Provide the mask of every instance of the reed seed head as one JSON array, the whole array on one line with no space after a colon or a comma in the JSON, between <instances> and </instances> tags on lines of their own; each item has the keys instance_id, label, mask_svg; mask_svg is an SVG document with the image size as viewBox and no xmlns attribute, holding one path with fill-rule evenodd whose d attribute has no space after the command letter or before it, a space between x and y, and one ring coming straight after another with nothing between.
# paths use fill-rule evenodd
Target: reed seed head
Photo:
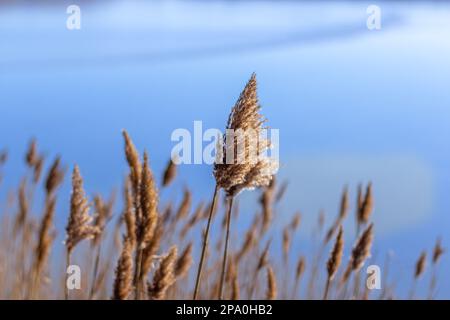
<instances>
[{"instance_id":1,"label":"reed seed head","mask_svg":"<svg viewBox=\"0 0 450 320\"><path fill-rule=\"evenodd\" d=\"M122 251L116 267L116 274L114 284L113 299L120 300L124 300L128 299L131 294L133 287L133 265L132 252L133 244L131 240L124 236Z\"/></svg>"},{"instance_id":2,"label":"reed seed head","mask_svg":"<svg viewBox=\"0 0 450 320\"><path fill-rule=\"evenodd\" d=\"M352 252L352 271L358 271L362 267L365 261L370 255L370 251L373 240L373 224L370 224L362 234L357 241L355 246Z\"/></svg>"},{"instance_id":3,"label":"reed seed head","mask_svg":"<svg viewBox=\"0 0 450 320\"><path fill-rule=\"evenodd\" d=\"M138 225L137 226L138 235L137 237L140 247L143 248L148 244L152 237L158 221L157 204L158 206L158 195L154 178L149 166L147 153L144 153L144 164L142 170L140 193L140 206L142 217L141 221L137 221Z\"/></svg>"},{"instance_id":4,"label":"reed seed head","mask_svg":"<svg viewBox=\"0 0 450 320\"><path fill-rule=\"evenodd\" d=\"M131 192L131 183L128 177L125 182L124 188L123 193L124 191L124 200L125 206L123 214L123 218L125 222L126 228L126 236L128 240L134 245L136 242L136 218L133 212L133 200Z\"/></svg>"},{"instance_id":5,"label":"reed seed head","mask_svg":"<svg viewBox=\"0 0 450 320\"><path fill-rule=\"evenodd\" d=\"M259 112L260 108L257 96L257 88L256 75L253 74L241 94L238 100L230 113L226 129L228 134L232 130L237 135L245 136L239 139L235 136L230 136L225 133L223 146L218 151L218 160L214 167L214 174L218 186L223 189L229 197L235 196L244 189L253 189L257 187L266 186L270 183L274 174L278 168L278 163L267 157L262 157L263 153L270 147L270 142L266 139L260 138L265 120Z\"/></svg>"},{"instance_id":6,"label":"reed seed head","mask_svg":"<svg viewBox=\"0 0 450 320\"><path fill-rule=\"evenodd\" d=\"M334 246L327 263L327 266L328 278L330 282L334 277L341 263L343 252L344 243L343 238L343 231L342 226L339 226L339 230L336 238Z\"/></svg>"},{"instance_id":7,"label":"reed seed head","mask_svg":"<svg viewBox=\"0 0 450 320\"><path fill-rule=\"evenodd\" d=\"M442 255L445 251L441 244L441 240L439 237L436 241L436 243L433 249L433 255L432 260L433 264L437 264L437 263Z\"/></svg>"},{"instance_id":8,"label":"reed seed head","mask_svg":"<svg viewBox=\"0 0 450 320\"><path fill-rule=\"evenodd\" d=\"M340 206L339 215L338 219L341 221L345 218L348 212L349 208L349 198L348 187L346 186L343 191Z\"/></svg>"},{"instance_id":9,"label":"reed seed head","mask_svg":"<svg viewBox=\"0 0 450 320\"><path fill-rule=\"evenodd\" d=\"M126 130L122 131L125 142L125 153L126 157L130 170L130 178L134 195L137 196L140 184L142 166L139 159L139 154L134 144L131 139Z\"/></svg>"},{"instance_id":10,"label":"reed seed head","mask_svg":"<svg viewBox=\"0 0 450 320\"><path fill-rule=\"evenodd\" d=\"M175 266L177 255L177 246L172 246L167 255L162 259L159 267L156 271L153 280L152 284L148 284L148 295L150 299L156 300L160 300L164 298L168 289L176 280L175 275Z\"/></svg>"},{"instance_id":11,"label":"reed seed head","mask_svg":"<svg viewBox=\"0 0 450 320\"><path fill-rule=\"evenodd\" d=\"M374 204L372 192L372 182L367 185L365 196L363 201L362 202L359 215L359 222L362 223L366 223L368 222L373 209L373 204Z\"/></svg>"},{"instance_id":12,"label":"reed seed head","mask_svg":"<svg viewBox=\"0 0 450 320\"><path fill-rule=\"evenodd\" d=\"M93 225L100 231L94 236L93 243L95 246L101 241L101 235L107 224L110 220L112 218L114 201L114 195L106 203L99 194L94 197L94 202L95 214L94 221Z\"/></svg>"},{"instance_id":13,"label":"reed seed head","mask_svg":"<svg viewBox=\"0 0 450 320\"><path fill-rule=\"evenodd\" d=\"M89 214L89 205L83 187L83 181L78 166L75 166L72 177L72 189L70 210L70 214L67 226L66 227L67 236L65 242L67 250L70 253L75 246L81 241L85 239L93 239L100 231L98 227L91 225L92 218Z\"/></svg>"},{"instance_id":14,"label":"reed seed head","mask_svg":"<svg viewBox=\"0 0 450 320\"><path fill-rule=\"evenodd\" d=\"M178 221L186 217L188 214L190 210L192 202L192 195L189 189L185 188L182 201L177 211L175 218L176 221Z\"/></svg>"},{"instance_id":15,"label":"reed seed head","mask_svg":"<svg viewBox=\"0 0 450 320\"><path fill-rule=\"evenodd\" d=\"M50 169L45 182L45 186L47 194L48 195L52 195L60 185L62 183L64 176L64 170L61 168L60 157L57 157L54 161Z\"/></svg>"},{"instance_id":16,"label":"reed seed head","mask_svg":"<svg viewBox=\"0 0 450 320\"><path fill-rule=\"evenodd\" d=\"M0 150L0 166L5 164L8 158L8 152L5 150Z\"/></svg>"},{"instance_id":17,"label":"reed seed head","mask_svg":"<svg viewBox=\"0 0 450 320\"><path fill-rule=\"evenodd\" d=\"M426 266L426 259L427 255L425 251L423 251L420 256L416 263L415 270L414 278L417 279L424 273Z\"/></svg>"},{"instance_id":18,"label":"reed seed head","mask_svg":"<svg viewBox=\"0 0 450 320\"><path fill-rule=\"evenodd\" d=\"M38 158L37 145L36 139L32 139L30 142L25 158L25 161L28 167L33 168Z\"/></svg>"},{"instance_id":19,"label":"reed seed head","mask_svg":"<svg viewBox=\"0 0 450 320\"><path fill-rule=\"evenodd\" d=\"M178 259L175 268L175 274L176 278L182 278L186 276L193 262L192 255L192 250L193 246L191 242L183 251L179 258Z\"/></svg>"},{"instance_id":20,"label":"reed seed head","mask_svg":"<svg viewBox=\"0 0 450 320\"><path fill-rule=\"evenodd\" d=\"M45 204L45 210L44 215L41 222L38 233L38 243L35 251L36 255L35 265L35 269L38 274L48 259L50 252L51 244L54 238L52 234L53 219L55 211L56 201L56 197L51 197L53 198L47 200Z\"/></svg>"},{"instance_id":21,"label":"reed seed head","mask_svg":"<svg viewBox=\"0 0 450 320\"><path fill-rule=\"evenodd\" d=\"M277 289L276 278L274 273L272 267L269 266L267 269L267 284L266 299L269 300L275 300L277 296Z\"/></svg>"},{"instance_id":22,"label":"reed seed head","mask_svg":"<svg viewBox=\"0 0 450 320\"><path fill-rule=\"evenodd\" d=\"M176 166L172 159L170 159L164 172L163 177L163 184L162 182L163 187L165 187L169 185L174 179L176 175Z\"/></svg>"},{"instance_id":23,"label":"reed seed head","mask_svg":"<svg viewBox=\"0 0 450 320\"><path fill-rule=\"evenodd\" d=\"M305 257L301 256L298 261L297 263L296 272L296 279L300 279L304 272L306 265Z\"/></svg>"}]
</instances>

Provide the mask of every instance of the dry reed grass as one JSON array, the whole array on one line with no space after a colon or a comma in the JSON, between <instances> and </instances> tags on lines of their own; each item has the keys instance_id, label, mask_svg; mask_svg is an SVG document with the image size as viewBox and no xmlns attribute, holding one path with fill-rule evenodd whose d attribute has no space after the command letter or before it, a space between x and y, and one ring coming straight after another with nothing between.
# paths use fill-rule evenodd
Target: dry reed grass
<instances>
[{"instance_id":1,"label":"dry reed grass","mask_svg":"<svg viewBox=\"0 0 450 320\"><path fill-rule=\"evenodd\" d=\"M352 206L350 186L344 186L336 218L328 225L321 211L318 216L313 239L319 243L310 255L296 251L299 246L296 233L301 227L301 214L296 212L287 224L280 225L278 218L291 213L281 212L278 205L283 201L288 185L287 181L279 183L273 178L277 165L266 158L243 163L215 164L213 171L216 183L211 201L194 202L193 189L186 186L178 192L178 202L170 199L161 204L157 183L146 152L141 155L127 132L123 131L125 157L129 171L124 180L120 213L116 212L114 195L107 199L97 194L92 199L86 195L78 165L73 168L71 196L66 231L66 261L61 261L61 247L56 241L55 215L65 215L57 210L58 194L65 172L60 157L56 157L44 176L45 159L33 138L23 158L28 172L2 210L0 234L0 297L7 299L148 299L277 299L332 299L365 299L371 297L360 282L360 272L370 255L374 237L374 227L370 220L374 211L374 195L372 183L357 186L355 203L357 238L348 258L345 253L343 225ZM260 113L256 87L256 76L252 75L231 111L226 128L262 130L265 120ZM253 212L247 212L242 221L251 221L249 227L242 223L236 196L245 189L256 189L260 196ZM83 268L83 289L69 294L65 282L66 273L55 264L65 269L73 260ZM439 238L431 252L432 274L429 290L429 298L435 297L438 265L444 251ZM177 178L177 166L170 159L160 181L161 192L172 189ZM426 272L427 252L423 252L417 260L412 278L411 298L416 297L415 284ZM36 200L32 196L42 180L43 202L41 213L36 214ZM0 150L0 183L8 156L8 152ZM393 284L386 284L381 298L395 297ZM214 215L221 215L223 223L216 228L212 228ZM257 151L261 153L269 147L269 142L264 140ZM231 232L232 218L239 221L240 228ZM221 156L225 159L228 152L239 153L223 146ZM343 259L349 259L346 268L339 268ZM249 156L252 151L244 147L243 156ZM225 206L219 200L223 191L225 195ZM330 254L327 260L322 253L329 249ZM89 245L80 244L84 240L89 240ZM335 237L334 245L329 243Z\"/></svg>"}]
</instances>

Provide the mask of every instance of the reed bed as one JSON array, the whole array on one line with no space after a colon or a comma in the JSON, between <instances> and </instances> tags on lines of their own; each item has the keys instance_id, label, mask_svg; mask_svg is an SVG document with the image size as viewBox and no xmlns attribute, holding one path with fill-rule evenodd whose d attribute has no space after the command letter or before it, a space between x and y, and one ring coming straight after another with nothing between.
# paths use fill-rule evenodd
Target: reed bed
<instances>
[{"instance_id":1,"label":"reed bed","mask_svg":"<svg viewBox=\"0 0 450 320\"><path fill-rule=\"evenodd\" d=\"M300 237L302 216L297 212L280 212L279 206L289 185L287 181L277 182L275 176L278 164L269 159L258 158L246 163L216 163L212 169L217 185L211 187L212 198L193 203L194 185L178 191L177 200L160 200L159 194L171 189L180 168L170 159L164 172L156 176L151 167L151 152L139 151L127 131L123 131L124 157L128 164L119 202L113 194L108 199L98 194L86 195L81 168L65 168L60 157L48 162L35 139L31 141L24 157L25 176L18 180L18 188L7 197L1 210L0 243L0 299L7 299L209 299L384 299L403 298L395 293L395 283L387 280L387 262L382 274L383 289L372 292L366 288L364 266L368 265L371 255L376 240L375 233L376 227L371 221L375 206L372 182L355 190L344 185L335 220L327 223L322 212L317 217L318 222L312 237L314 252L295 252L297 241L308 241ZM408 298L433 298L436 294L438 266L444 250L439 239L430 252L423 251L416 262L411 262L411 290ZM252 75L231 111L226 129L250 129L260 132L266 120L261 114L257 94L256 76ZM245 190L260 194L251 216L246 216L244 221L251 221L246 230L232 228L239 217L239 194ZM57 211L60 185L72 172L72 192L64 212ZM79 289L68 290L66 268L73 264L80 266L82 283ZM431 257L431 280L428 294L416 293L416 285L427 271L427 257ZM357 238L349 241L343 226L352 211ZM1 150L0 155L0 184L7 173L8 150ZM68 218L65 231L55 228L55 216ZM264 140L258 145L257 156L270 148L270 141ZM289 223L281 227L277 221L282 214L293 217ZM230 150L223 146L218 155L225 160ZM56 242L57 232L65 233L64 244ZM33 197L38 191L43 193L43 200ZM355 202L350 198L351 191L355 191ZM244 147L244 157L251 151Z\"/></svg>"}]
</instances>

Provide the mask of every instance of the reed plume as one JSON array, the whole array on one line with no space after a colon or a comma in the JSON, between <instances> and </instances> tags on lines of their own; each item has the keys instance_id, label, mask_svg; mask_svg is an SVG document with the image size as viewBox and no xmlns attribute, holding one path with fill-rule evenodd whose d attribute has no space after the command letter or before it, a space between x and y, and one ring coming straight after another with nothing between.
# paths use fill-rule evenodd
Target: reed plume
<instances>
[{"instance_id":1,"label":"reed plume","mask_svg":"<svg viewBox=\"0 0 450 320\"><path fill-rule=\"evenodd\" d=\"M262 208L262 231L265 232L269 228L270 224L272 221L273 212L273 208L272 207L274 202L275 186L275 179L273 179L269 184L269 185L263 188L263 192L261 196L260 201Z\"/></svg>"},{"instance_id":2,"label":"reed plume","mask_svg":"<svg viewBox=\"0 0 450 320\"><path fill-rule=\"evenodd\" d=\"M156 271L152 283L148 285L148 293L149 299L156 300L160 300L164 298L167 291L170 286L174 283L176 279L175 274L175 266L177 255L177 246L172 246L167 255L162 259L159 267Z\"/></svg>"},{"instance_id":3,"label":"reed plume","mask_svg":"<svg viewBox=\"0 0 450 320\"><path fill-rule=\"evenodd\" d=\"M113 289L113 299L118 300L125 300L129 298L132 292L133 282L133 268L132 249L134 245L132 241L128 238L124 236L122 252L119 259L117 263L116 272Z\"/></svg>"},{"instance_id":4,"label":"reed plume","mask_svg":"<svg viewBox=\"0 0 450 320\"><path fill-rule=\"evenodd\" d=\"M443 247L442 248L441 240L442 239L438 238L433 249L432 261L434 265L437 264L440 258L445 251Z\"/></svg>"},{"instance_id":5,"label":"reed plume","mask_svg":"<svg viewBox=\"0 0 450 320\"><path fill-rule=\"evenodd\" d=\"M6 162L8 158L8 154L7 150L0 150L0 166L4 165Z\"/></svg>"},{"instance_id":6,"label":"reed plume","mask_svg":"<svg viewBox=\"0 0 450 320\"><path fill-rule=\"evenodd\" d=\"M179 207L175 216L175 221L178 222L187 216L190 210L192 202L192 196L190 191L186 188L184 190L183 197L182 201Z\"/></svg>"},{"instance_id":7,"label":"reed plume","mask_svg":"<svg viewBox=\"0 0 450 320\"><path fill-rule=\"evenodd\" d=\"M125 186L123 191L124 193L124 200L125 206L123 214L123 219L125 223L126 229L126 236L129 242L135 246L136 240L136 218L133 209L133 199L130 188L131 188L130 184L130 180L128 177L125 182Z\"/></svg>"},{"instance_id":8,"label":"reed plume","mask_svg":"<svg viewBox=\"0 0 450 320\"><path fill-rule=\"evenodd\" d=\"M373 240L373 222L365 230L358 239L352 251L351 257L346 269L341 280L341 284L347 281L352 272L356 272L360 270L364 264L365 260L370 256L370 250Z\"/></svg>"},{"instance_id":9,"label":"reed plume","mask_svg":"<svg viewBox=\"0 0 450 320\"><path fill-rule=\"evenodd\" d=\"M136 215L139 215L138 208L138 203L137 203L139 195L138 196L139 191L141 175L142 166L139 159L139 154L136 148L126 130L122 131L125 142L125 153L126 157L130 170L130 179L132 186L133 195L135 200L136 211Z\"/></svg>"},{"instance_id":10,"label":"reed plume","mask_svg":"<svg viewBox=\"0 0 450 320\"><path fill-rule=\"evenodd\" d=\"M14 226L14 234L16 234L21 230L24 228L27 223L27 218L29 209L29 205L27 196L26 187L26 181L27 180L23 179L20 185L18 192L18 207L19 209L16 218Z\"/></svg>"},{"instance_id":11,"label":"reed plume","mask_svg":"<svg viewBox=\"0 0 450 320\"><path fill-rule=\"evenodd\" d=\"M442 248L441 240L442 239L438 238L433 249L432 256L432 274L430 282L429 290L429 294L428 298L431 299L433 298L434 294L437 284L437 269L438 263L442 255L445 251L443 247Z\"/></svg>"},{"instance_id":12,"label":"reed plume","mask_svg":"<svg viewBox=\"0 0 450 320\"><path fill-rule=\"evenodd\" d=\"M415 268L414 278L417 279L419 279L422 274L424 273L426 266L426 259L427 255L425 251L423 251L420 256L416 263Z\"/></svg>"},{"instance_id":13,"label":"reed plume","mask_svg":"<svg viewBox=\"0 0 450 320\"><path fill-rule=\"evenodd\" d=\"M242 246L236 255L235 262L239 263L244 256L248 253L254 244L256 240L256 224L253 224L252 226L246 233L245 239L242 245Z\"/></svg>"},{"instance_id":14,"label":"reed plume","mask_svg":"<svg viewBox=\"0 0 450 320\"><path fill-rule=\"evenodd\" d=\"M35 291L39 289L40 282L39 281L41 273L44 267L47 263L51 248L52 243L54 239L54 235L52 230L53 226L53 219L55 211L56 202L56 198L52 197L46 201L44 214L41 221L38 233L38 242L35 251L35 256L34 260L33 273L32 286L30 295L33 299Z\"/></svg>"},{"instance_id":15,"label":"reed plume","mask_svg":"<svg viewBox=\"0 0 450 320\"><path fill-rule=\"evenodd\" d=\"M153 266L153 263L156 258L156 254L159 248L160 248L160 244L162 239L164 230L162 224L158 223L150 242L148 244L142 251L141 272L141 282L143 282L145 278L150 271ZM145 283L141 283L142 286Z\"/></svg>"},{"instance_id":16,"label":"reed plume","mask_svg":"<svg viewBox=\"0 0 450 320\"><path fill-rule=\"evenodd\" d=\"M328 293L331 282L334 278L339 267L341 263L343 252L344 243L343 238L343 231L342 226L339 226L339 230L337 235L333 249L327 262L327 279L326 286L323 299L326 300L328 296Z\"/></svg>"},{"instance_id":17,"label":"reed plume","mask_svg":"<svg viewBox=\"0 0 450 320\"><path fill-rule=\"evenodd\" d=\"M267 284L266 299L269 300L275 300L277 296L277 287L275 275L272 268L269 266L267 269Z\"/></svg>"},{"instance_id":18,"label":"reed plume","mask_svg":"<svg viewBox=\"0 0 450 320\"><path fill-rule=\"evenodd\" d=\"M143 166L141 170L141 176L139 179L140 184L137 190L139 194L139 201L138 210L139 214L135 216L136 226L136 250L135 273L135 293L136 299L140 299L143 292L144 278L146 275L146 271L142 267L144 260L148 260L152 258L148 251L148 246L153 238L158 221L157 204L158 206L158 195L154 178L149 166L148 157L147 153L145 151L143 161ZM147 253L146 257L143 253ZM147 248L146 252L143 251Z\"/></svg>"},{"instance_id":19,"label":"reed plume","mask_svg":"<svg viewBox=\"0 0 450 320\"><path fill-rule=\"evenodd\" d=\"M290 237L289 228L286 227L283 231L282 242L283 259L285 262L286 263L288 259L289 250L291 241Z\"/></svg>"},{"instance_id":20,"label":"reed plume","mask_svg":"<svg viewBox=\"0 0 450 320\"><path fill-rule=\"evenodd\" d=\"M414 278L411 289L409 299L414 299L417 282L424 272L426 267L426 263L427 255L426 251L423 251L416 262L414 272Z\"/></svg>"},{"instance_id":21,"label":"reed plume","mask_svg":"<svg viewBox=\"0 0 450 320\"><path fill-rule=\"evenodd\" d=\"M38 158L37 145L36 139L33 138L30 142L29 145L28 149L25 156L25 161L28 167L33 168Z\"/></svg>"},{"instance_id":22,"label":"reed plume","mask_svg":"<svg viewBox=\"0 0 450 320\"><path fill-rule=\"evenodd\" d=\"M71 253L74 247L81 241L85 239L92 239L101 231L97 226L91 225L93 219L89 214L90 209L87 198L86 198L83 187L83 181L78 166L75 166L73 171L72 182L72 190L70 212L68 223L66 227L67 236L65 243L68 253Z\"/></svg>"},{"instance_id":23,"label":"reed plume","mask_svg":"<svg viewBox=\"0 0 450 320\"><path fill-rule=\"evenodd\" d=\"M174 179L176 175L176 166L173 160L171 158L168 163L164 172L162 181L162 186L165 187L169 185Z\"/></svg>"},{"instance_id":24,"label":"reed plume","mask_svg":"<svg viewBox=\"0 0 450 320\"><path fill-rule=\"evenodd\" d=\"M291 232L295 232L299 227L301 222L301 213L299 212L297 212L294 216L289 225L290 230Z\"/></svg>"},{"instance_id":25,"label":"reed plume","mask_svg":"<svg viewBox=\"0 0 450 320\"><path fill-rule=\"evenodd\" d=\"M182 278L186 276L191 266L193 261L192 256L192 252L193 246L191 242L183 251L179 258L178 259L175 266L175 274L176 278Z\"/></svg>"},{"instance_id":26,"label":"reed plume","mask_svg":"<svg viewBox=\"0 0 450 320\"><path fill-rule=\"evenodd\" d=\"M365 196L362 200L359 198L363 196L359 193L358 200L359 209L358 216L358 229L361 225L362 226L368 222L373 209L374 203L372 191L372 184L373 183L369 182L366 188Z\"/></svg>"},{"instance_id":27,"label":"reed plume","mask_svg":"<svg viewBox=\"0 0 450 320\"><path fill-rule=\"evenodd\" d=\"M75 246L81 241L85 239L93 239L100 231L98 227L91 225L92 218L89 214L90 208L83 187L83 181L78 166L75 166L73 171L72 180L72 191L70 209L70 214L66 228L66 234L67 234L65 242L67 253L67 268L70 264L70 260L71 254ZM68 297L68 290L66 282L64 288L65 286L66 300Z\"/></svg>"},{"instance_id":28,"label":"reed plume","mask_svg":"<svg viewBox=\"0 0 450 320\"><path fill-rule=\"evenodd\" d=\"M270 141L261 137L263 126L265 120L259 112L260 108L257 96L257 88L256 75L253 74L241 94L230 114L226 128L227 132L224 137L224 144L219 153L218 159L214 166L214 175L216 179L217 186L224 190L229 200L227 216L227 226L219 292L219 299L223 298L222 297L227 256L230 223L234 197L242 191L246 189L268 186L278 168L278 163L272 159L262 156L270 146ZM245 139L240 140L233 134L239 132L244 135Z\"/></svg>"},{"instance_id":29,"label":"reed plume","mask_svg":"<svg viewBox=\"0 0 450 320\"><path fill-rule=\"evenodd\" d=\"M64 176L64 170L61 166L61 162L60 157L56 157L56 158L51 166L48 174L45 181L45 187L47 195L52 195L62 183Z\"/></svg>"},{"instance_id":30,"label":"reed plume","mask_svg":"<svg viewBox=\"0 0 450 320\"><path fill-rule=\"evenodd\" d=\"M306 265L306 261L304 256L301 256L298 260L296 268L295 281L295 283L293 288L293 292L292 296L294 297L296 296L298 292L298 288L303 275L305 271Z\"/></svg>"},{"instance_id":31,"label":"reed plume","mask_svg":"<svg viewBox=\"0 0 450 320\"><path fill-rule=\"evenodd\" d=\"M5 150L0 150L0 169L1 169L6 162L8 157L8 152ZM2 173L0 170L0 184L1 183L3 178Z\"/></svg>"},{"instance_id":32,"label":"reed plume","mask_svg":"<svg viewBox=\"0 0 450 320\"><path fill-rule=\"evenodd\" d=\"M329 242L333 236L336 230L343 221L347 215L349 208L349 200L348 187L346 186L343 191L340 204L338 215L335 221L330 228L327 233L325 239L325 243Z\"/></svg>"}]
</instances>

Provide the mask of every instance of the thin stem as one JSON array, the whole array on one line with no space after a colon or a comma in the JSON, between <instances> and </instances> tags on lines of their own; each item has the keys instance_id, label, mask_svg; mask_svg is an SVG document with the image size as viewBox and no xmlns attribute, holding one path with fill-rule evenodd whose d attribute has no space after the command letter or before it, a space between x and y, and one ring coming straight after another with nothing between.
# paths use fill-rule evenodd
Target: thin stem
<instances>
[{"instance_id":1,"label":"thin stem","mask_svg":"<svg viewBox=\"0 0 450 320\"><path fill-rule=\"evenodd\" d=\"M139 300L140 299L141 291L141 269L143 250L140 248L139 248L136 254L136 260L135 279L134 278L135 284L135 300Z\"/></svg>"},{"instance_id":2,"label":"thin stem","mask_svg":"<svg viewBox=\"0 0 450 320\"><path fill-rule=\"evenodd\" d=\"M252 299L252 297L256 288L257 279L258 279L259 270L260 269L256 270L253 276L253 280L248 292L248 299Z\"/></svg>"},{"instance_id":3,"label":"thin stem","mask_svg":"<svg viewBox=\"0 0 450 320\"><path fill-rule=\"evenodd\" d=\"M222 267L220 283L219 292L219 300L223 300L223 290L224 284L227 259L228 249L229 237L230 227L231 215L234 197L229 198L229 205L227 215L227 224L226 235L224 252L223 256Z\"/></svg>"},{"instance_id":4,"label":"thin stem","mask_svg":"<svg viewBox=\"0 0 450 320\"><path fill-rule=\"evenodd\" d=\"M96 283L97 277L100 261L102 239L99 239L100 242L99 243L97 247L97 251L95 263L93 272L91 288L89 296L89 300L93 299L96 287Z\"/></svg>"},{"instance_id":5,"label":"thin stem","mask_svg":"<svg viewBox=\"0 0 450 320\"><path fill-rule=\"evenodd\" d=\"M67 284L68 276L67 270L70 265L71 251L67 251L66 259L66 263L65 278L64 284L65 300L68 300L69 298L69 292Z\"/></svg>"},{"instance_id":6,"label":"thin stem","mask_svg":"<svg viewBox=\"0 0 450 320\"><path fill-rule=\"evenodd\" d=\"M324 293L323 300L327 300L328 298L328 294L330 286L331 280L328 276L327 279L325 290Z\"/></svg>"},{"instance_id":7,"label":"thin stem","mask_svg":"<svg viewBox=\"0 0 450 320\"><path fill-rule=\"evenodd\" d=\"M360 291L360 279L361 273L362 272L358 271L354 273L354 284L353 295L355 299L359 299Z\"/></svg>"},{"instance_id":8,"label":"thin stem","mask_svg":"<svg viewBox=\"0 0 450 320\"><path fill-rule=\"evenodd\" d=\"M210 226L211 224L213 213L214 212L217 199L218 191L218 187L216 184L214 191L213 198L210 210L206 229L203 241L203 245L202 249L201 256L197 272L195 287L193 296L193 300L197 299L200 282L201 275L203 267L205 256L205 254L208 242Z\"/></svg>"},{"instance_id":9,"label":"thin stem","mask_svg":"<svg viewBox=\"0 0 450 320\"><path fill-rule=\"evenodd\" d=\"M415 293L417 282L417 278L415 277L411 288L409 296L409 300L413 300L415 297Z\"/></svg>"},{"instance_id":10,"label":"thin stem","mask_svg":"<svg viewBox=\"0 0 450 320\"><path fill-rule=\"evenodd\" d=\"M292 294L292 299L297 299L297 295L299 298L300 296L298 293L299 283L300 285L300 280L301 276L296 278L295 283Z\"/></svg>"}]
</instances>

